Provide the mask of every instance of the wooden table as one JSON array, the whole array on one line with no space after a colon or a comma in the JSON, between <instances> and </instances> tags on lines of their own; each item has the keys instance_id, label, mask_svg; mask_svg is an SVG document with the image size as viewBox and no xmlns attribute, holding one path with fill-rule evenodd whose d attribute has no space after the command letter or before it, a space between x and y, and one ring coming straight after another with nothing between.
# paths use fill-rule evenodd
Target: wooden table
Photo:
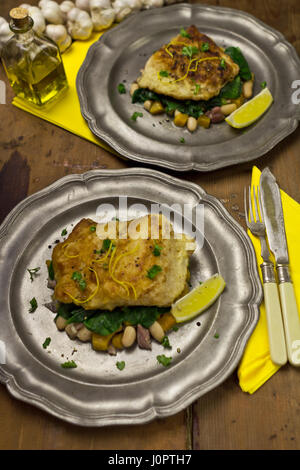
<instances>
[{"instance_id":1,"label":"wooden table","mask_svg":"<svg viewBox=\"0 0 300 470\"><path fill-rule=\"evenodd\" d=\"M108 429L84 428L65 423L34 407L12 398L4 386L0 385L0 449L165 449L169 450L196 449L214 450L227 449L300 449L300 371L287 365L279 371L253 395L242 393L235 373L220 386L195 402L192 406L172 417L133 427L112 427ZM81 173L91 169L107 168L114 169L136 166L133 162L127 162L116 157L95 145L20 110L10 104L13 94L7 86L7 104L0 107L0 222L16 204L28 195L34 193L67 174ZM261 169L268 165L277 178L281 187L300 203L300 127L295 132L264 157L253 162L205 174L195 173L173 174L201 185L206 191L221 199L231 214L244 226L242 194L244 186L250 183L252 165L256 164ZM300 53L300 0L288 0L281 2L274 0L206 0L206 4L226 6L240 9L256 15L262 21L282 32ZM0 6L0 16L7 17L9 10L18 3L14 0L3 0ZM7 82L2 66L0 68L0 79ZM38 0L31 0L31 4L37 4Z\"/></svg>"}]
</instances>

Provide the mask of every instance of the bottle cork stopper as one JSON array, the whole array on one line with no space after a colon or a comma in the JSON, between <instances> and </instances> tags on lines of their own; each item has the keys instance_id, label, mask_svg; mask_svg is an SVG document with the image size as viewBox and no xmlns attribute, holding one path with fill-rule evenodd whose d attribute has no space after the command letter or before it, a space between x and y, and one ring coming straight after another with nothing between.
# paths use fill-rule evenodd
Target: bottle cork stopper
<instances>
[{"instance_id":1,"label":"bottle cork stopper","mask_svg":"<svg viewBox=\"0 0 300 470\"><path fill-rule=\"evenodd\" d=\"M28 19L28 13L27 9L20 7L16 8L13 8L10 12L10 17L17 27L21 27L25 25L27 23Z\"/></svg>"}]
</instances>

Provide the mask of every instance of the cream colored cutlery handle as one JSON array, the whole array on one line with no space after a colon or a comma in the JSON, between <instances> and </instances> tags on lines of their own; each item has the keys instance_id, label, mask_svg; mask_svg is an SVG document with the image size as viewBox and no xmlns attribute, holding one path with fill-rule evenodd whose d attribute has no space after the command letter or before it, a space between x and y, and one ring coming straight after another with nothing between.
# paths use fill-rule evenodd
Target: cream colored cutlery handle
<instances>
[{"instance_id":1,"label":"cream colored cutlery handle","mask_svg":"<svg viewBox=\"0 0 300 470\"><path fill-rule=\"evenodd\" d=\"M300 366L300 320L295 296L293 284L290 282L283 282L279 284L279 286L281 303L285 332L288 359L291 364L295 366Z\"/></svg>"},{"instance_id":2,"label":"cream colored cutlery handle","mask_svg":"<svg viewBox=\"0 0 300 470\"><path fill-rule=\"evenodd\" d=\"M278 365L284 365L287 361L287 355L282 316L277 283L269 282L263 284L267 323L270 349L270 355L272 362Z\"/></svg>"}]
</instances>

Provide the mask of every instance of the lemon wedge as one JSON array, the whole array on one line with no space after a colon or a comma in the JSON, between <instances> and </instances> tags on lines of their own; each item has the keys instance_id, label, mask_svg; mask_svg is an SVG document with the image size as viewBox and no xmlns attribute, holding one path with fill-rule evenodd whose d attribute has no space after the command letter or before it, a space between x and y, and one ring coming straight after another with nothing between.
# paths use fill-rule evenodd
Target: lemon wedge
<instances>
[{"instance_id":1,"label":"lemon wedge","mask_svg":"<svg viewBox=\"0 0 300 470\"><path fill-rule=\"evenodd\" d=\"M178 323L190 320L200 314L215 302L224 289L226 284L222 276L218 274L216 274L195 288L183 297L173 304L171 311L172 314Z\"/></svg>"},{"instance_id":2,"label":"lemon wedge","mask_svg":"<svg viewBox=\"0 0 300 470\"><path fill-rule=\"evenodd\" d=\"M242 128L246 127L250 125L260 118L269 108L273 102L273 98L271 93L268 88L264 88L260 93L250 100L241 106L224 119L229 125L235 128Z\"/></svg>"}]
</instances>

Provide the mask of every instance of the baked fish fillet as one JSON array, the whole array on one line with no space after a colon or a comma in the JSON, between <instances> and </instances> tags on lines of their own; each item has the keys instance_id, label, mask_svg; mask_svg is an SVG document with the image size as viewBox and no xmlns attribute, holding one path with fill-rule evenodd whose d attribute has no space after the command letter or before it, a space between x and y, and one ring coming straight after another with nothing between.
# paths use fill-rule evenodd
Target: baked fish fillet
<instances>
[{"instance_id":1,"label":"baked fish fillet","mask_svg":"<svg viewBox=\"0 0 300 470\"><path fill-rule=\"evenodd\" d=\"M183 235L181 239L175 238L172 227L168 220L163 215L147 215L132 222L118 222L110 223L111 227L106 224L97 224L89 219L83 219L74 228L66 240L55 246L52 256L52 260L56 283L54 298L64 303L74 303L81 306L85 309L105 309L112 310L117 307L128 306L156 306L161 307L170 306L175 300L186 292L189 273L188 268L189 258L194 249L194 241ZM103 241L103 232L107 229L106 234ZM165 238L170 231L170 239Z\"/></svg>"},{"instance_id":2,"label":"baked fish fillet","mask_svg":"<svg viewBox=\"0 0 300 470\"><path fill-rule=\"evenodd\" d=\"M224 53L222 49L216 45L212 39L198 31L198 29L193 25L188 27L183 36L180 34L171 40L169 44L164 45L149 58L141 75L137 80L137 82L140 88L146 88L159 94L161 94L181 100L207 100L219 94L222 87L235 78L239 72L239 66L233 62L230 56Z\"/></svg>"}]
</instances>

